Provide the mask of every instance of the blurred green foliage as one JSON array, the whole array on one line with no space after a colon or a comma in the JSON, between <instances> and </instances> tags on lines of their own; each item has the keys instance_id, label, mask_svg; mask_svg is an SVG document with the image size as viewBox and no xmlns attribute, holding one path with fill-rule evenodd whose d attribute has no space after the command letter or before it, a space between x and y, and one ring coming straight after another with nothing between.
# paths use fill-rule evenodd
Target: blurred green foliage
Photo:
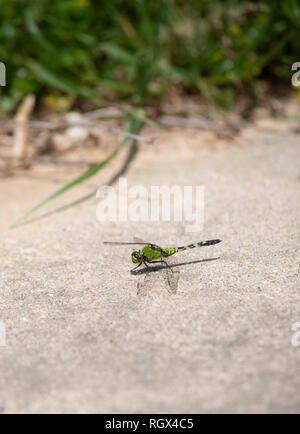
<instances>
[{"instance_id":1,"label":"blurred green foliage","mask_svg":"<svg viewBox=\"0 0 300 434\"><path fill-rule=\"evenodd\" d=\"M126 99L141 106L149 96L158 106L171 83L179 84L189 92L198 91L227 108L231 106L237 90L243 86L253 92L258 79L265 77L290 80L292 63L300 60L298 35L300 28L300 0L260 0L256 1L220 0L71 0L0 0L0 61L5 63L7 70L7 87L0 87L0 111L12 110L25 94L33 92L49 104L67 108L81 97L103 103L109 99Z\"/></svg>"}]
</instances>

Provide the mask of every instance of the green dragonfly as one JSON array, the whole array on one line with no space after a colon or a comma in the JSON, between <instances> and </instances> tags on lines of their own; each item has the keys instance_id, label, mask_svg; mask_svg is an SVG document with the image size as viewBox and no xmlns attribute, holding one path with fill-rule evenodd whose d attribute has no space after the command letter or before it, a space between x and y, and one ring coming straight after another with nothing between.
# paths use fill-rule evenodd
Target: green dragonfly
<instances>
[{"instance_id":1,"label":"green dragonfly","mask_svg":"<svg viewBox=\"0 0 300 434\"><path fill-rule=\"evenodd\" d=\"M166 264L165 271L163 277L169 288L170 292L175 293L177 289L179 277L179 271L173 271L165 259L179 252L190 249L200 247L213 245L222 241L218 239L203 241L180 247L171 247L163 248L155 244L145 242L134 236L135 242L115 242L105 241L104 244L131 245L136 245L140 244L145 246L140 250L136 250L132 252L131 259L133 263L138 265L131 270L132 271L144 264L148 268L148 263L154 263L161 262ZM145 277L144 287L146 284L147 280L150 281L148 272Z\"/></svg>"},{"instance_id":2,"label":"green dragonfly","mask_svg":"<svg viewBox=\"0 0 300 434\"><path fill-rule=\"evenodd\" d=\"M144 249L133 251L131 255L132 262L139 265L132 270L134 270L143 264L147 267L147 263L154 262L165 262L163 258L171 256L179 252L190 249L200 247L213 245L221 242L220 238L219 239L211 240L203 241L184 246L178 247L171 247L163 248L155 244L142 242L143 241L129 242L112 242L106 241L105 244L109 244L128 245L140 244L144 245Z\"/></svg>"}]
</instances>

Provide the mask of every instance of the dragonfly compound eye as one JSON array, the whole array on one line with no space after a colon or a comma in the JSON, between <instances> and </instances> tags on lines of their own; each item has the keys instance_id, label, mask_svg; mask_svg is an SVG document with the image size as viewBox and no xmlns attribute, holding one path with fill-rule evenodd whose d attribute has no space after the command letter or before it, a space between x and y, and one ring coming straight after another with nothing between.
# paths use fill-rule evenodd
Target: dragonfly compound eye
<instances>
[{"instance_id":1,"label":"dragonfly compound eye","mask_svg":"<svg viewBox=\"0 0 300 434\"><path fill-rule=\"evenodd\" d=\"M140 252L134 251L131 256L132 261L133 263L137 263L141 262L141 257L139 253Z\"/></svg>"}]
</instances>

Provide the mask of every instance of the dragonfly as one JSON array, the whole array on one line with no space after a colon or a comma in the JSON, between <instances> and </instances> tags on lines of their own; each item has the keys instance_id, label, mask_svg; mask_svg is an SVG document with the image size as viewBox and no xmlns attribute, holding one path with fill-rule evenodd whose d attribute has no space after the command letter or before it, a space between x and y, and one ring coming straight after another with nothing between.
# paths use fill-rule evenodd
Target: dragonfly
<instances>
[{"instance_id":1,"label":"dragonfly","mask_svg":"<svg viewBox=\"0 0 300 434\"><path fill-rule=\"evenodd\" d=\"M115 242L105 241L104 244L131 245L136 245L140 244L145 246L140 250L134 250L131 255L131 259L134 264L138 264L131 271L135 270L143 264L148 268L149 268L148 264L160 262L166 265L164 277L165 282L167 283L171 292L176 292L179 278L179 271L174 272L168 264L165 259L179 252L190 249L195 248L213 245L221 242L221 239L202 241L184 246L176 247L169 247L163 248L155 244L146 242L134 237L135 242ZM145 281L149 279L149 274L146 274Z\"/></svg>"}]
</instances>

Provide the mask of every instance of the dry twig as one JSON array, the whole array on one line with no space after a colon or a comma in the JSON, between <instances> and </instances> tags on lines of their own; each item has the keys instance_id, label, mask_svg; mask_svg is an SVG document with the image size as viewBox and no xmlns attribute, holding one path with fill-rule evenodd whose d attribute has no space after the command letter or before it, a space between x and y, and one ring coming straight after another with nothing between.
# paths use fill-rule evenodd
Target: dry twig
<instances>
[{"instance_id":1,"label":"dry twig","mask_svg":"<svg viewBox=\"0 0 300 434\"><path fill-rule=\"evenodd\" d=\"M31 114L34 107L35 101L35 96L32 94L28 94L24 99L19 107L15 117L15 123L13 145L13 153L14 157L19 159L24 157L26 154L26 143L28 120Z\"/></svg>"},{"instance_id":2,"label":"dry twig","mask_svg":"<svg viewBox=\"0 0 300 434\"><path fill-rule=\"evenodd\" d=\"M27 165L27 164L35 162L44 164L65 165L69 166L74 165L74 166L78 165L91 166L97 163L95 162L79 160L78 161L66 160L57 160L47 157L37 157L31 156L33 157L24 157L24 158L17 160L23 165ZM4 154L0 154L0 159L6 161L11 161L15 160L15 157Z\"/></svg>"},{"instance_id":3,"label":"dry twig","mask_svg":"<svg viewBox=\"0 0 300 434\"><path fill-rule=\"evenodd\" d=\"M109 127L105 125L94 124L89 122L68 122L64 121L55 123L55 122L32 120L34 121L26 121L18 119L12 121L6 121L0 123L0 128L7 131L16 130L22 130L28 127L40 129L45 129L54 130L62 128L66 128L74 126L80 126L85 127L91 129L98 129L103 130L139 141L142 141L150 143L153 142L153 138L146 138L139 135L133 134L113 127Z\"/></svg>"}]
</instances>

